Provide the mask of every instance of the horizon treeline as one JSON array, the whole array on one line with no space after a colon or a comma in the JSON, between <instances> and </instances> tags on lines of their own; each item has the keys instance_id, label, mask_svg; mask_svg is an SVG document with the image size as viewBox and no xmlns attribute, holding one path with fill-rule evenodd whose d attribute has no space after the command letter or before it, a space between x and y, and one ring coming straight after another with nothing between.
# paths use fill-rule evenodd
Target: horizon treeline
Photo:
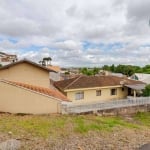
<instances>
[{"instance_id":1,"label":"horizon treeline","mask_svg":"<svg viewBox=\"0 0 150 150\"><path fill-rule=\"evenodd\" d=\"M143 67L132 65L122 65L120 64L115 66L114 64L110 65L105 65L101 67L97 67L91 68L89 69L85 67L81 68L80 67L80 72L87 75L94 75L96 74L101 70L114 72L112 73L121 73L125 75L130 76L134 74L135 73L145 73L150 74L150 65L146 65Z\"/></svg>"}]
</instances>

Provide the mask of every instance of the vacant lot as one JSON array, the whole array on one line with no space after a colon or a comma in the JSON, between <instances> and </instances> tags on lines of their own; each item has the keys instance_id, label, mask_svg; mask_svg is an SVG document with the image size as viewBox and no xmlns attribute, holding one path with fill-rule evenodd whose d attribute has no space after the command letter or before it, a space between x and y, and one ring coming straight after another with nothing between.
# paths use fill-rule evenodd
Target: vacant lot
<instances>
[{"instance_id":1,"label":"vacant lot","mask_svg":"<svg viewBox=\"0 0 150 150\"><path fill-rule=\"evenodd\" d=\"M8 139L14 138L20 140L22 145L21 150L37 149L50 150L98 150L102 149L111 150L116 149L125 150L136 149L140 146L146 143L150 143L150 113L139 113L133 116L119 117L103 117L91 115L70 116L52 115L43 115L38 116L30 115L26 115L22 116L20 115L0 114L0 142L4 141Z\"/></svg>"}]
</instances>

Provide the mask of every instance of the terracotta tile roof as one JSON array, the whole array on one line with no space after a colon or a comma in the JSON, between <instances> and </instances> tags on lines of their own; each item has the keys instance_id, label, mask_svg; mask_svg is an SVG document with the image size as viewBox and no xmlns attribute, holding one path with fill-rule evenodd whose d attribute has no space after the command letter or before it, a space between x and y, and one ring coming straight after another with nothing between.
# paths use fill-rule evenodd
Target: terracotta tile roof
<instances>
[{"instance_id":1,"label":"terracotta tile roof","mask_svg":"<svg viewBox=\"0 0 150 150\"><path fill-rule=\"evenodd\" d=\"M59 88L58 89L63 91L69 89L87 88L99 87L112 86L118 86L122 84L130 85L139 84L144 84L144 83L140 81L130 80L127 78L120 77L114 76L82 76L75 78L66 80L58 81L54 83L55 87Z\"/></svg>"},{"instance_id":2,"label":"terracotta tile roof","mask_svg":"<svg viewBox=\"0 0 150 150\"><path fill-rule=\"evenodd\" d=\"M34 66L47 71L50 72L57 72L55 71L50 69L44 66L38 64L29 60L25 59L19 61L3 66L4 67L0 67L0 70L6 69L15 65L23 63L27 63Z\"/></svg>"},{"instance_id":3,"label":"terracotta tile roof","mask_svg":"<svg viewBox=\"0 0 150 150\"><path fill-rule=\"evenodd\" d=\"M48 69L53 70L56 72L62 71L61 70L59 66L46 66Z\"/></svg>"},{"instance_id":4,"label":"terracotta tile roof","mask_svg":"<svg viewBox=\"0 0 150 150\"><path fill-rule=\"evenodd\" d=\"M28 84L17 82L5 80L1 80L2 82L9 83L9 84L25 88L26 89L28 89L42 94L56 98L63 101L70 101L67 97L57 90L52 89L48 88L41 87Z\"/></svg>"}]
</instances>

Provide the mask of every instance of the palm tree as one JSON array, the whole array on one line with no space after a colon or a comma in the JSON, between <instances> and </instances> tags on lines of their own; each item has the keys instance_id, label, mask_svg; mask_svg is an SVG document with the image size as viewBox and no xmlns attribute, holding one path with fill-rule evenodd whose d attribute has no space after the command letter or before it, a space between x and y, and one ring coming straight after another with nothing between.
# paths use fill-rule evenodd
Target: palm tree
<instances>
[{"instance_id":1,"label":"palm tree","mask_svg":"<svg viewBox=\"0 0 150 150\"><path fill-rule=\"evenodd\" d=\"M39 63L43 65L44 66L51 65L52 58L50 57L44 57L41 62L40 60Z\"/></svg>"}]
</instances>

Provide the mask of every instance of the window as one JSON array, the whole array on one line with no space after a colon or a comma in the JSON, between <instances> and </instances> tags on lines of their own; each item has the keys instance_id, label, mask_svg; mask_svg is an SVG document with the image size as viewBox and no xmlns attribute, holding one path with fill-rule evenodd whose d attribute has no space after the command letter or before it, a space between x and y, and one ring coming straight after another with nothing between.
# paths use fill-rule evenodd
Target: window
<instances>
[{"instance_id":1,"label":"window","mask_svg":"<svg viewBox=\"0 0 150 150\"><path fill-rule=\"evenodd\" d=\"M111 89L111 95L117 95L117 89Z\"/></svg>"},{"instance_id":2,"label":"window","mask_svg":"<svg viewBox=\"0 0 150 150\"><path fill-rule=\"evenodd\" d=\"M84 92L77 92L75 95L75 99L77 100L84 99Z\"/></svg>"},{"instance_id":3,"label":"window","mask_svg":"<svg viewBox=\"0 0 150 150\"><path fill-rule=\"evenodd\" d=\"M122 91L124 91L124 88L122 88Z\"/></svg>"},{"instance_id":4,"label":"window","mask_svg":"<svg viewBox=\"0 0 150 150\"><path fill-rule=\"evenodd\" d=\"M96 90L96 96L101 96L101 90Z\"/></svg>"}]
</instances>

